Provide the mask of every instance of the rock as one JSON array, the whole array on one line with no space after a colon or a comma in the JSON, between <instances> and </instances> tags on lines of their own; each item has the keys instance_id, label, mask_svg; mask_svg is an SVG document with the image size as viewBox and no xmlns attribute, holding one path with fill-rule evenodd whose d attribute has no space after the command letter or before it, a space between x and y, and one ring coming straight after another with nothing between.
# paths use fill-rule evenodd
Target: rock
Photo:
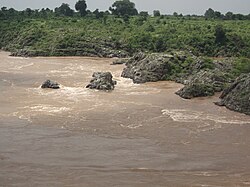
<instances>
[{"instance_id":1,"label":"rock","mask_svg":"<svg viewBox=\"0 0 250 187\"><path fill-rule=\"evenodd\" d=\"M180 90L176 92L176 94L185 99L190 99L196 97L201 97L210 96L214 95L214 91L215 92L212 86L206 84L198 83L193 83L185 86Z\"/></svg>"},{"instance_id":2,"label":"rock","mask_svg":"<svg viewBox=\"0 0 250 187\"><path fill-rule=\"evenodd\" d=\"M92 76L93 78L90 82L86 87L86 88L102 90L113 90L115 86L117 83L117 82L112 80L113 77L111 73L109 72L94 72Z\"/></svg>"},{"instance_id":3,"label":"rock","mask_svg":"<svg viewBox=\"0 0 250 187\"><path fill-rule=\"evenodd\" d=\"M56 82L49 80L47 80L42 84L41 88L45 88L58 89L60 88L60 85Z\"/></svg>"},{"instance_id":4,"label":"rock","mask_svg":"<svg viewBox=\"0 0 250 187\"><path fill-rule=\"evenodd\" d=\"M11 51L11 56L18 56L23 57L27 57L31 56L29 51L25 49L19 49L19 50L12 52Z\"/></svg>"},{"instance_id":5,"label":"rock","mask_svg":"<svg viewBox=\"0 0 250 187\"><path fill-rule=\"evenodd\" d=\"M126 64L128 60L127 58L122 58L124 59L115 59L112 63L111 65L117 65Z\"/></svg>"},{"instance_id":6,"label":"rock","mask_svg":"<svg viewBox=\"0 0 250 187\"><path fill-rule=\"evenodd\" d=\"M220 106L226 106L228 109L236 111L250 115L250 73L246 74L243 74L234 81L228 88L224 90L220 97L222 99L220 102L214 103Z\"/></svg>"},{"instance_id":7,"label":"rock","mask_svg":"<svg viewBox=\"0 0 250 187\"><path fill-rule=\"evenodd\" d=\"M138 53L132 58L127 61L126 66L123 71L121 76L127 78L131 78L135 84L136 83L154 82L156 81L165 80L166 73L167 74L170 70L169 61L171 58L170 56L162 54L153 54L147 55L143 53Z\"/></svg>"},{"instance_id":8,"label":"rock","mask_svg":"<svg viewBox=\"0 0 250 187\"><path fill-rule=\"evenodd\" d=\"M175 93L183 98L188 99L190 99L196 97L212 96L216 92L221 92L225 87L230 80L229 79L226 73L219 70L220 69L216 69L210 70L212 69L209 69L205 70L201 70L198 72L190 75L188 79L183 82L184 84L185 82L185 87L180 90Z\"/></svg>"}]
</instances>

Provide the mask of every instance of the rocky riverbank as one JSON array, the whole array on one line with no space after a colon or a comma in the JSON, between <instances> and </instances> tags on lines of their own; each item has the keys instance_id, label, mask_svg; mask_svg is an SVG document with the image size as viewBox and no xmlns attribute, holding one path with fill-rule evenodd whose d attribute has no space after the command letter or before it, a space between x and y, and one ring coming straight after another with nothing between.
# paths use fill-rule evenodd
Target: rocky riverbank
<instances>
[{"instance_id":1,"label":"rocky riverbank","mask_svg":"<svg viewBox=\"0 0 250 187\"><path fill-rule=\"evenodd\" d=\"M128 78L132 79L134 83L142 83L159 81L164 80L172 80L184 84L183 88L176 92L176 94L183 98L188 99L199 97L211 96L218 92L224 91L222 95L220 105L224 105L230 109L248 114L250 113L250 103L249 76L245 75L240 76L236 81L236 83L233 83L235 76L232 72L234 71L234 58L212 59L197 57L189 53L181 52L175 52L167 54L151 54L139 53L127 61L124 69L122 73L122 77Z\"/></svg>"},{"instance_id":2,"label":"rocky riverbank","mask_svg":"<svg viewBox=\"0 0 250 187\"><path fill-rule=\"evenodd\" d=\"M46 56L80 56L97 57L114 58L112 57L124 58L129 56L130 55L126 52L121 50L116 50L103 47L99 48L94 47L92 48L80 48L64 49L44 50L25 49L21 49L17 50L11 52L11 56L27 57Z\"/></svg>"}]
</instances>

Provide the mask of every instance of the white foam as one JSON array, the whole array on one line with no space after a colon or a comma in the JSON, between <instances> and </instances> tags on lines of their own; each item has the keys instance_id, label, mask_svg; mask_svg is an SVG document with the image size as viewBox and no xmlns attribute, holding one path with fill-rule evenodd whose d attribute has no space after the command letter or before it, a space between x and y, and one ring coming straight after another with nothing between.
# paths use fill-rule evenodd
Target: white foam
<instances>
[{"instance_id":1,"label":"white foam","mask_svg":"<svg viewBox=\"0 0 250 187\"><path fill-rule=\"evenodd\" d=\"M168 109L164 109L163 111L162 109L162 114L165 115L169 116L173 121L182 122L192 122L207 121L211 121L216 123L229 124L250 124L250 121L246 121L240 120L230 119L226 117L222 116L214 115L207 114L203 112L189 110L179 109L171 109L173 110Z\"/></svg>"},{"instance_id":2,"label":"white foam","mask_svg":"<svg viewBox=\"0 0 250 187\"><path fill-rule=\"evenodd\" d=\"M9 69L17 70L20 70L27 67L32 66L35 64L33 63L27 63L29 64L19 65L15 66L15 67Z\"/></svg>"},{"instance_id":3,"label":"white foam","mask_svg":"<svg viewBox=\"0 0 250 187\"><path fill-rule=\"evenodd\" d=\"M143 126L142 124L132 124L126 125L120 124L120 126L124 128L135 129L139 128Z\"/></svg>"},{"instance_id":4,"label":"white foam","mask_svg":"<svg viewBox=\"0 0 250 187\"><path fill-rule=\"evenodd\" d=\"M33 106L28 106L22 107L22 109L26 109L30 111L31 112L39 112L54 113L60 113L68 111L72 110L71 109L66 107L58 107L50 105L37 105Z\"/></svg>"},{"instance_id":5,"label":"white foam","mask_svg":"<svg viewBox=\"0 0 250 187\"><path fill-rule=\"evenodd\" d=\"M74 101L78 101L83 99L84 98L86 100L90 99L95 96L89 90L84 88L85 87L68 87L61 85L60 84L61 88L56 90L50 89L41 89L41 85L37 88L28 88L27 90L32 93L44 96L48 96L52 98L61 98L70 100Z\"/></svg>"}]
</instances>

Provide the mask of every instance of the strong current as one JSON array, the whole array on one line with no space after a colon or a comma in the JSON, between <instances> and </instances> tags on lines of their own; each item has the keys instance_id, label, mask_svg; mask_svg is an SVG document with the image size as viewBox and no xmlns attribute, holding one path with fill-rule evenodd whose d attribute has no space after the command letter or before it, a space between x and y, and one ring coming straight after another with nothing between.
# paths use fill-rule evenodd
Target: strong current
<instances>
[{"instance_id":1,"label":"strong current","mask_svg":"<svg viewBox=\"0 0 250 187\"><path fill-rule=\"evenodd\" d=\"M173 93L183 86L173 82L164 81L139 85L133 84L131 80L120 77L124 65L111 66L112 59L77 57L51 57L23 58L11 57L5 52L0 52L0 187L12 186L25 187L31 186L86 187L106 186L130 187L197 186L209 187L216 186L250 186L250 117L212 104L218 100L218 95L212 97L184 100ZM90 90L86 88L94 71L111 71L117 83L115 91L109 92ZM58 90L49 90L40 88L41 83L47 79L59 82L63 87Z\"/></svg>"}]
</instances>

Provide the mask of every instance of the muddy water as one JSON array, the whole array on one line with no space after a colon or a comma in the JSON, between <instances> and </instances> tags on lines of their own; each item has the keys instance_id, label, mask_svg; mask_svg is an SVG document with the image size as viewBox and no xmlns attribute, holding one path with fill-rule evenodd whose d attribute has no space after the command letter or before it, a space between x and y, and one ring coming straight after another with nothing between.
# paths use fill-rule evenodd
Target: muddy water
<instances>
[{"instance_id":1,"label":"muddy water","mask_svg":"<svg viewBox=\"0 0 250 187\"><path fill-rule=\"evenodd\" d=\"M111 59L69 57L65 58L17 58L9 57L8 53L0 52L0 178L0 186L56 186L60 187L69 186L77 187L114 186L150 187L165 186L250 186L250 117L215 106L213 102L218 100L217 96L213 97L189 100L183 100L173 93L182 86L172 82L163 82L135 85L130 80L121 78L122 65L110 66ZM101 92L84 88L89 81L94 71L111 71L118 84L113 92ZM43 90L38 88L45 79L52 79L62 84L62 90Z\"/></svg>"}]
</instances>

